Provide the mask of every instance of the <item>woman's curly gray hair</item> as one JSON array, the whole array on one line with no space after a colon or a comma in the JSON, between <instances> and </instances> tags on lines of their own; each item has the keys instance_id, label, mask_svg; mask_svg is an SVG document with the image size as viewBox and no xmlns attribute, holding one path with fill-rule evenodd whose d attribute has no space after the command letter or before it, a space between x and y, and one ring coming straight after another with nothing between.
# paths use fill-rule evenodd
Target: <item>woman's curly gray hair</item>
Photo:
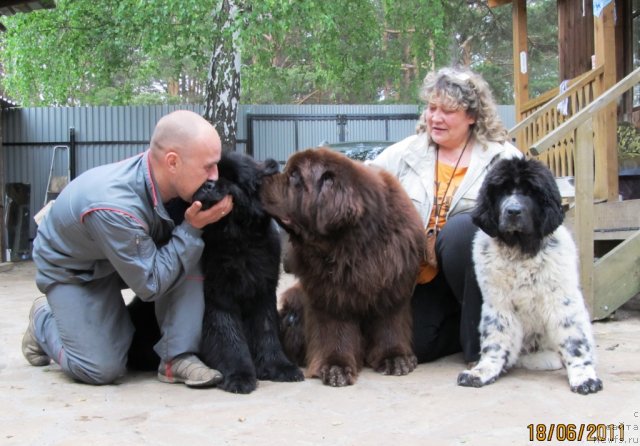
<instances>
[{"instance_id":1,"label":"woman's curly gray hair","mask_svg":"<svg viewBox=\"0 0 640 446\"><path fill-rule=\"evenodd\" d=\"M471 127L475 139L483 145L490 141L503 142L507 140L507 131L497 113L497 108L488 84L481 76L465 68L445 67L433 72L428 73L424 80L420 94L420 98L427 104L435 100L443 102L445 106L454 109L462 109L475 119L475 124ZM418 133L427 131L424 112L419 121L417 128Z\"/></svg>"}]
</instances>

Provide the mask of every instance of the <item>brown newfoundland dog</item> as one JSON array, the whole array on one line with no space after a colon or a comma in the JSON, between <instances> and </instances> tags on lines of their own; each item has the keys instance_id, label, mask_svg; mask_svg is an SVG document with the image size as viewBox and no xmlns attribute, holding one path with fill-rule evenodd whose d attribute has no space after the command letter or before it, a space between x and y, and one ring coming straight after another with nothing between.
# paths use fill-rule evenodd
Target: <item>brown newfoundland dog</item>
<instances>
[{"instance_id":1,"label":"brown newfoundland dog","mask_svg":"<svg viewBox=\"0 0 640 446\"><path fill-rule=\"evenodd\" d=\"M293 359L306 358L307 376L321 378L324 384L335 386L353 385L364 364L381 373L389 375L406 375L416 367L417 362L412 350L412 321L410 302L424 246L424 231L421 220L413 204L395 177L384 171L364 165L330 149L318 148L298 152L290 157L283 173L264 178L260 197L266 209L289 234L288 266L300 281L283 295L281 323L284 347Z\"/></svg>"}]
</instances>

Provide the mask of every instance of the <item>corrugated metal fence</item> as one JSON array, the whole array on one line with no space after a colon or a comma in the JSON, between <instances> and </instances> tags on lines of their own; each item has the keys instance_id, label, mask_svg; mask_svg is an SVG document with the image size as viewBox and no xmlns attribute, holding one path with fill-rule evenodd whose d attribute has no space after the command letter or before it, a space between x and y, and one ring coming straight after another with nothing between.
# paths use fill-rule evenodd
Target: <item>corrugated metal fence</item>
<instances>
[{"instance_id":1,"label":"corrugated metal fence","mask_svg":"<svg viewBox=\"0 0 640 446\"><path fill-rule=\"evenodd\" d=\"M29 108L4 110L2 114L3 147L6 183L25 183L30 185L30 212L32 217L43 205L52 162L53 146L72 146L71 173L75 176L95 166L127 158L145 150L156 122L165 114L178 109L187 109L202 114L205 108L200 105L177 105L173 106L137 106L58 108ZM257 159L273 158L284 163L290 155L297 150L325 143L371 140L395 142L414 132L416 119L419 109L416 105L244 105L239 107L238 120L237 150L250 153ZM515 124L513 106L499 106L499 112L508 129ZM65 170L66 158L60 156L53 168L55 176ZM30 224L30 238L35 237L35 223Z\"/></svg>"}]
</instances>

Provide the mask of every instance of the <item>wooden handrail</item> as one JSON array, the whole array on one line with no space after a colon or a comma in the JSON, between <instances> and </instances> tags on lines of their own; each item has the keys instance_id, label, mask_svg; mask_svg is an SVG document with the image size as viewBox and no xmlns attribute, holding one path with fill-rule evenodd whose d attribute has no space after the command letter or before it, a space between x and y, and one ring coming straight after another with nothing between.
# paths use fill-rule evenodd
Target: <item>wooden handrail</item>
<instances>
[{"instance_id":1,"label":"wooden handrail","mask_svg":"<svg viewBox=\"0 0 640 446\"><path fill-rule=\"evenodd\" d=\"M558 86L557 86L547 91L542 93L536 97L528 100L522 104L520 110L523 115L532 110L536 110L540 107L545 105L548 101L554 98L561 92Z\"/></svg>"},{"instance_id":2,"label":"wooden handrail","mask_svg":"<svg viewBox=\"0 0 640 446\"><path fill-rule=\"evenodd\" d=\"M590 118L597 112L615 100L633 86L640 82L640 67L632 72L600 96L561 125L552 131L536 143L530 147L530 153L536 156L547 150L565 135L574 130Z\"/></svg>"},{"instance_id":3,"label":"wooden handrail","mask_svg":"<svg viewBox=\"0 0 640 446\"><path fill-rule=\"evenodd\" d=\"M604 66L601 65L574 78L569 80L569 90L575 91L570 88L576 86L576 89L586 85L591 82L604 71ZM559 95L559 87L556 87L544 93L543 93L537 97L529 100L522 105L521 110L525 112L543 104Z\"/></svg>"},{"instance_id":4,"label":"wooden handrail","mask_svg":"<svg viewBox=\"0 0 640 446\"><path fill-rule=\"evenodd\" d=\"M536 120L550 109L557 106L561 102L572 95L581 88L593 81L595 78L603 73L604 68L602 65L576 78L569 88L549 101L545 103L544 107L538 109L519 123L509 130L509 136L513 136Z\"/></svg>"}]
</instances>

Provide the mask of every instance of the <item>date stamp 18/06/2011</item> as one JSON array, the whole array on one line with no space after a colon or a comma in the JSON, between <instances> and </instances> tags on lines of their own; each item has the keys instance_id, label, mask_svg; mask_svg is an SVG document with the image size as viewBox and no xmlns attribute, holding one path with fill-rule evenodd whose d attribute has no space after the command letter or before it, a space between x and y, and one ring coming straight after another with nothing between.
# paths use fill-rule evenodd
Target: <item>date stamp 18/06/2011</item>
<instances>
[{"instance_id":1,"label":"date stamp 18/06/2011","mask_svg":"<svg viewBox=\"0 0 640 446\"><path fill-rule=\"evenodd\" d=\"M550 424L528 424L529 442L535 442L565 441L570 442L577 441L600 442L625 442L625 427L624 423L614 424L558 424L552 423Z\"/></svg>"}]
</instances>

